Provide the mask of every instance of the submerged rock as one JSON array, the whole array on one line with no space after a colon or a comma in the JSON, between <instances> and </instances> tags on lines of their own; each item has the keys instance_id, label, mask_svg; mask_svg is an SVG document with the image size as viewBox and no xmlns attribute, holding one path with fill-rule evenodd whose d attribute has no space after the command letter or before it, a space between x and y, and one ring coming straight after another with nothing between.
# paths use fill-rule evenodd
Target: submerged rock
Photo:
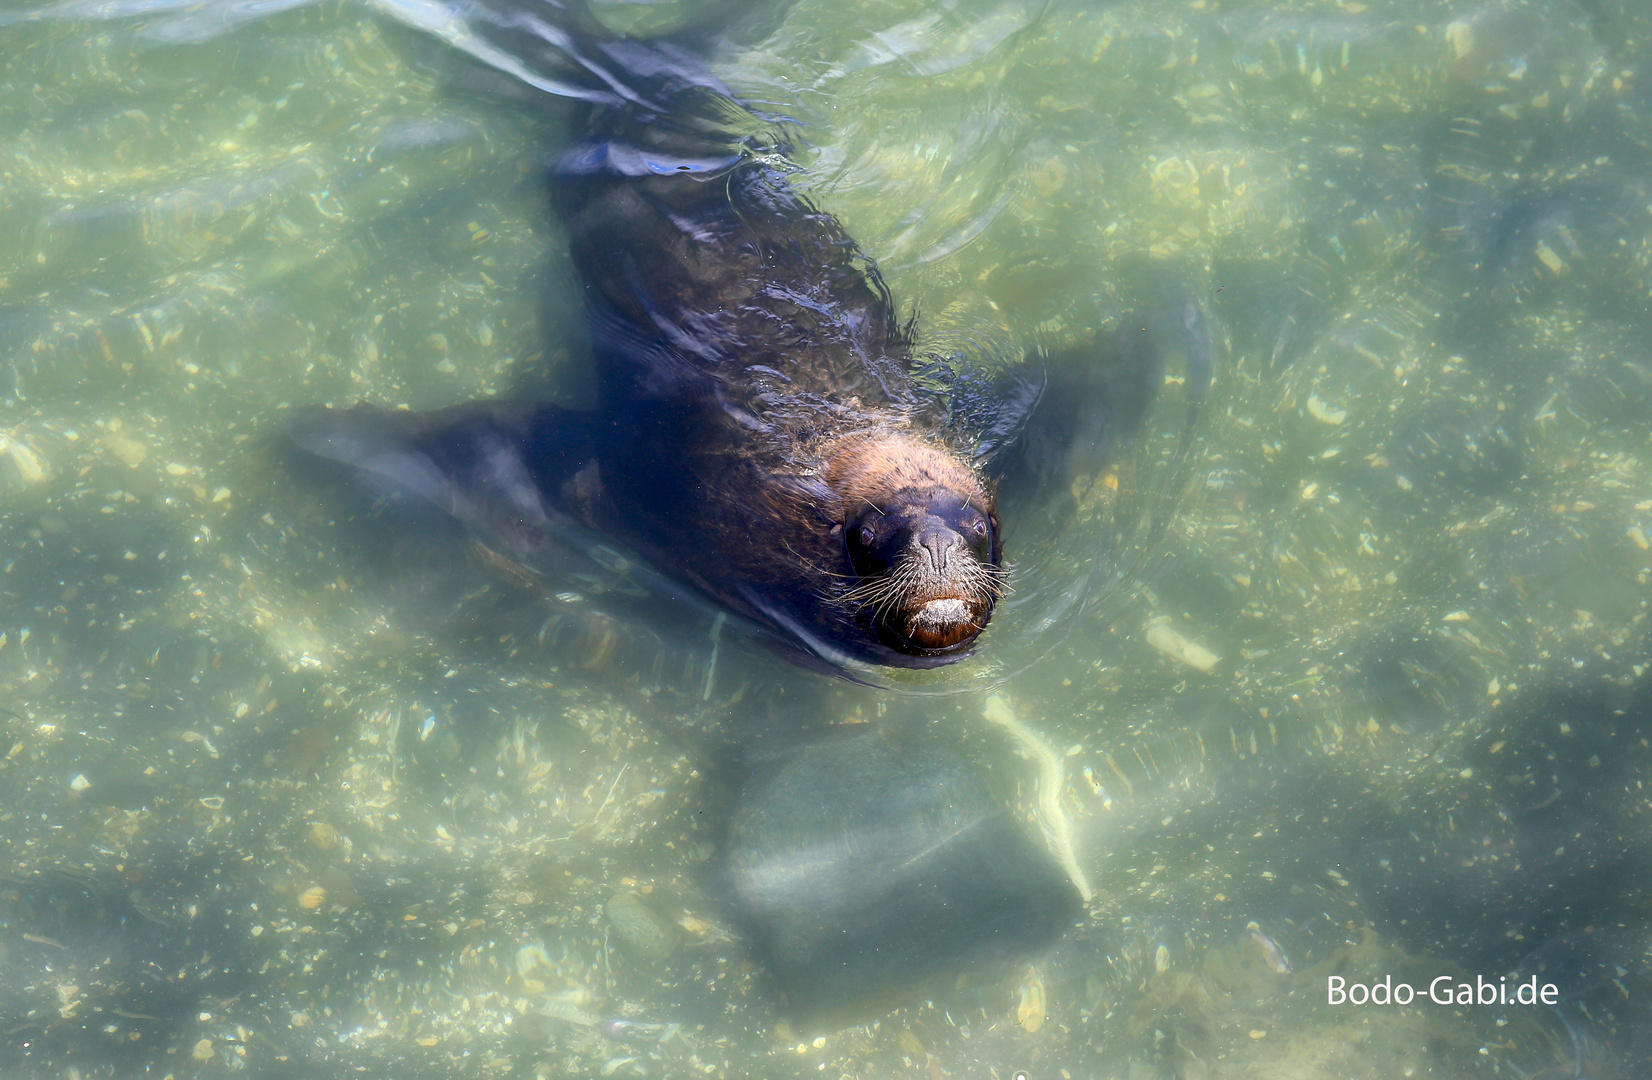
<instances>
[{"instance_id":1,"label":"submerged rock","mask_svg":"<svg viewBox=\"0 0 1652 1080\"><path fill-rule=\"evenodd\" d=\"M1019 960L1053 944L1082 909L1078 891L1045 850L1028 836L965 759L928 742L904 743L876 732L810 745L746 786L729 827L720 884L794 1012L804 1015L850 1013L890 992L983 963Z\"/></svg>"}]
</instances>

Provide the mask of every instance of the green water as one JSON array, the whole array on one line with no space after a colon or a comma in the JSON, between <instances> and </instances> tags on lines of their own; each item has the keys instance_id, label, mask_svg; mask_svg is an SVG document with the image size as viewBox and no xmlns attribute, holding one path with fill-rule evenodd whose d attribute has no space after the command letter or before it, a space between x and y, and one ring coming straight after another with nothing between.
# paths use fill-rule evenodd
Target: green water
<instances>
[{"instance_id":1,"label":"green water","mask_svg":"<svg viewBox=\"0 0 1652 1080\"><path fill-rule=\"evenodd\" d=\"M0 1074L7 1076L279 1076L1178 1077L1635 1076L1651 1052L1648 610L1652 577L1652 12L1635 2L830 3L802 0L718 70L736 91L799 118L797 180L873 254L933 348L998 356L1126 318L1165 281L1198 300L1216 341L1216 379L1181 474L1173 469L1184 410L1177 362L1149 428L1061 521L1030 521L1008 541L1026 582L985 636L982 658L904 694L824 681L747 647L612 620L590 582L536 595L445 531L293 477L278 439L284 408L361 400L425 409L491 395L586 396L574 282L540 176L572 113L504 99L442 44L363 4L11 3L0 14ZM1095 899L1052 954L894 997L854 1026L805 1030L786 1019L700 883L727 800L703 748L733 724L934 720L989 763L1033 819L1039 773L981 714L995 691L1059 756L1061 806ZM1517 968L1563 984L1561 1008L1328 1006L1325 979L1495 978ZM1076 613L1049 615L1106 521L1124 532ZM616 1039L588 1021L619 1017L677 1027ZM676 17L667 7L613 15L652 26ZM1176 513L1161 535L1144 525L1164 498Z\"/></svg>"}]
</instances>

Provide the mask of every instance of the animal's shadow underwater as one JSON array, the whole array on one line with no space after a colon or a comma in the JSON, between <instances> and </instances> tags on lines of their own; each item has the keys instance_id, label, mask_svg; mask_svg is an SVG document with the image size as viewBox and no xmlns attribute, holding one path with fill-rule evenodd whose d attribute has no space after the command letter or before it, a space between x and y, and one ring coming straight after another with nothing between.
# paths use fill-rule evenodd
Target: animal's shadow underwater
<instances>
[{"instance_id":1,"label":"animal's shadow underwater","mask_svg":"<svg viewBox=\"0 0 1652 1080\"><path fill-rule=\"evenodd\" d=\"M356 467L376 487L432 502L464 522L479 540L527 567L553 559L555 548L615 547L640 587L733 620L803 665L863 679L876 667L930 668L968 657L1013 580L1010 560L1018 517L1065 495L1075 472L1090 472L1143 421L1160 381L1159 311L1094 334L1085 345L991 372L916 351L914 320L902 321L877 268L836 220L793 189L783 121L747 110L679 43L622 38L576 7L544 4L496 11L474 4L443 35L539 89L593 103L587 129L550 162L549 185L584 292L599 402L588 413L541 402L477 402L423 414L359 407L304 410L289 425L293 441L311 453ZM1188 347L1190 419L1209 376L1206 344Z\"/></svg>"}]
</instances>

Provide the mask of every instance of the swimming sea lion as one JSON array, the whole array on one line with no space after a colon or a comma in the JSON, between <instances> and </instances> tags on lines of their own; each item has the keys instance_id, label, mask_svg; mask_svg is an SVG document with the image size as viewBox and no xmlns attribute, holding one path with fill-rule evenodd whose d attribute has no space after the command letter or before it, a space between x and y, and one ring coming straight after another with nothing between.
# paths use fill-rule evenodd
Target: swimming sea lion
<instances>
[{"instance_id":1,"label":"swimming sea lion","mask_svg":"<svg viewBox=\"0 0 1652 1080\"><path fill-rule=\"evenodd\" d=\"M471 6L464 32L447 36L498 66L497 53L543 74L545 85L596 103L589 127L550 167L554 206L569 230L573 262L585 286L597 369L598 408L584 413L536 403L474 404L422 415L369 409L306 411L290 427L295 442L313 453L349 463L442 506L523 558L557 538L588 531L622 544L663 576L809 657L838 669L855 662L925 668L967 656L1005 591L1006 565L990 463L1023 432L1043 389L1041 374L1010 374L995 387L1001 405L987 423L961 423L945 388L945 366L915 356L911 321L902 324L877 269L838 223L791 187L784 142L681 49L618 37L575 10L556 4L557 23ZM1079 425L1068 400L1063 423Z\"/></svg>"}]
</instances>

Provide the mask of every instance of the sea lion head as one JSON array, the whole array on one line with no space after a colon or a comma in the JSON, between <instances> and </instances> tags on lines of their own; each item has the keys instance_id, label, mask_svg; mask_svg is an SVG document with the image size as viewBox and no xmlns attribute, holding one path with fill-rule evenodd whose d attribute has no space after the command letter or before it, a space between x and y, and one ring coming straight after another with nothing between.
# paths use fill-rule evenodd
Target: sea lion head
<instances>
[{"instance_id":1,"label":"sea lion head","mask_svg":"<svg viewBox=\"0 0 1652 1080\"><path fill-rule=\"evenodd\" d=\"M893 436L854 442L833 458L827 475L840 495L842 537L855 582L840 600L855 607L885 645L910 655L934 655L966 649L985 626L1004 588L999 525L992 498L972 470L944 450L908 438Z\"/></svg>"}]
</instances>

